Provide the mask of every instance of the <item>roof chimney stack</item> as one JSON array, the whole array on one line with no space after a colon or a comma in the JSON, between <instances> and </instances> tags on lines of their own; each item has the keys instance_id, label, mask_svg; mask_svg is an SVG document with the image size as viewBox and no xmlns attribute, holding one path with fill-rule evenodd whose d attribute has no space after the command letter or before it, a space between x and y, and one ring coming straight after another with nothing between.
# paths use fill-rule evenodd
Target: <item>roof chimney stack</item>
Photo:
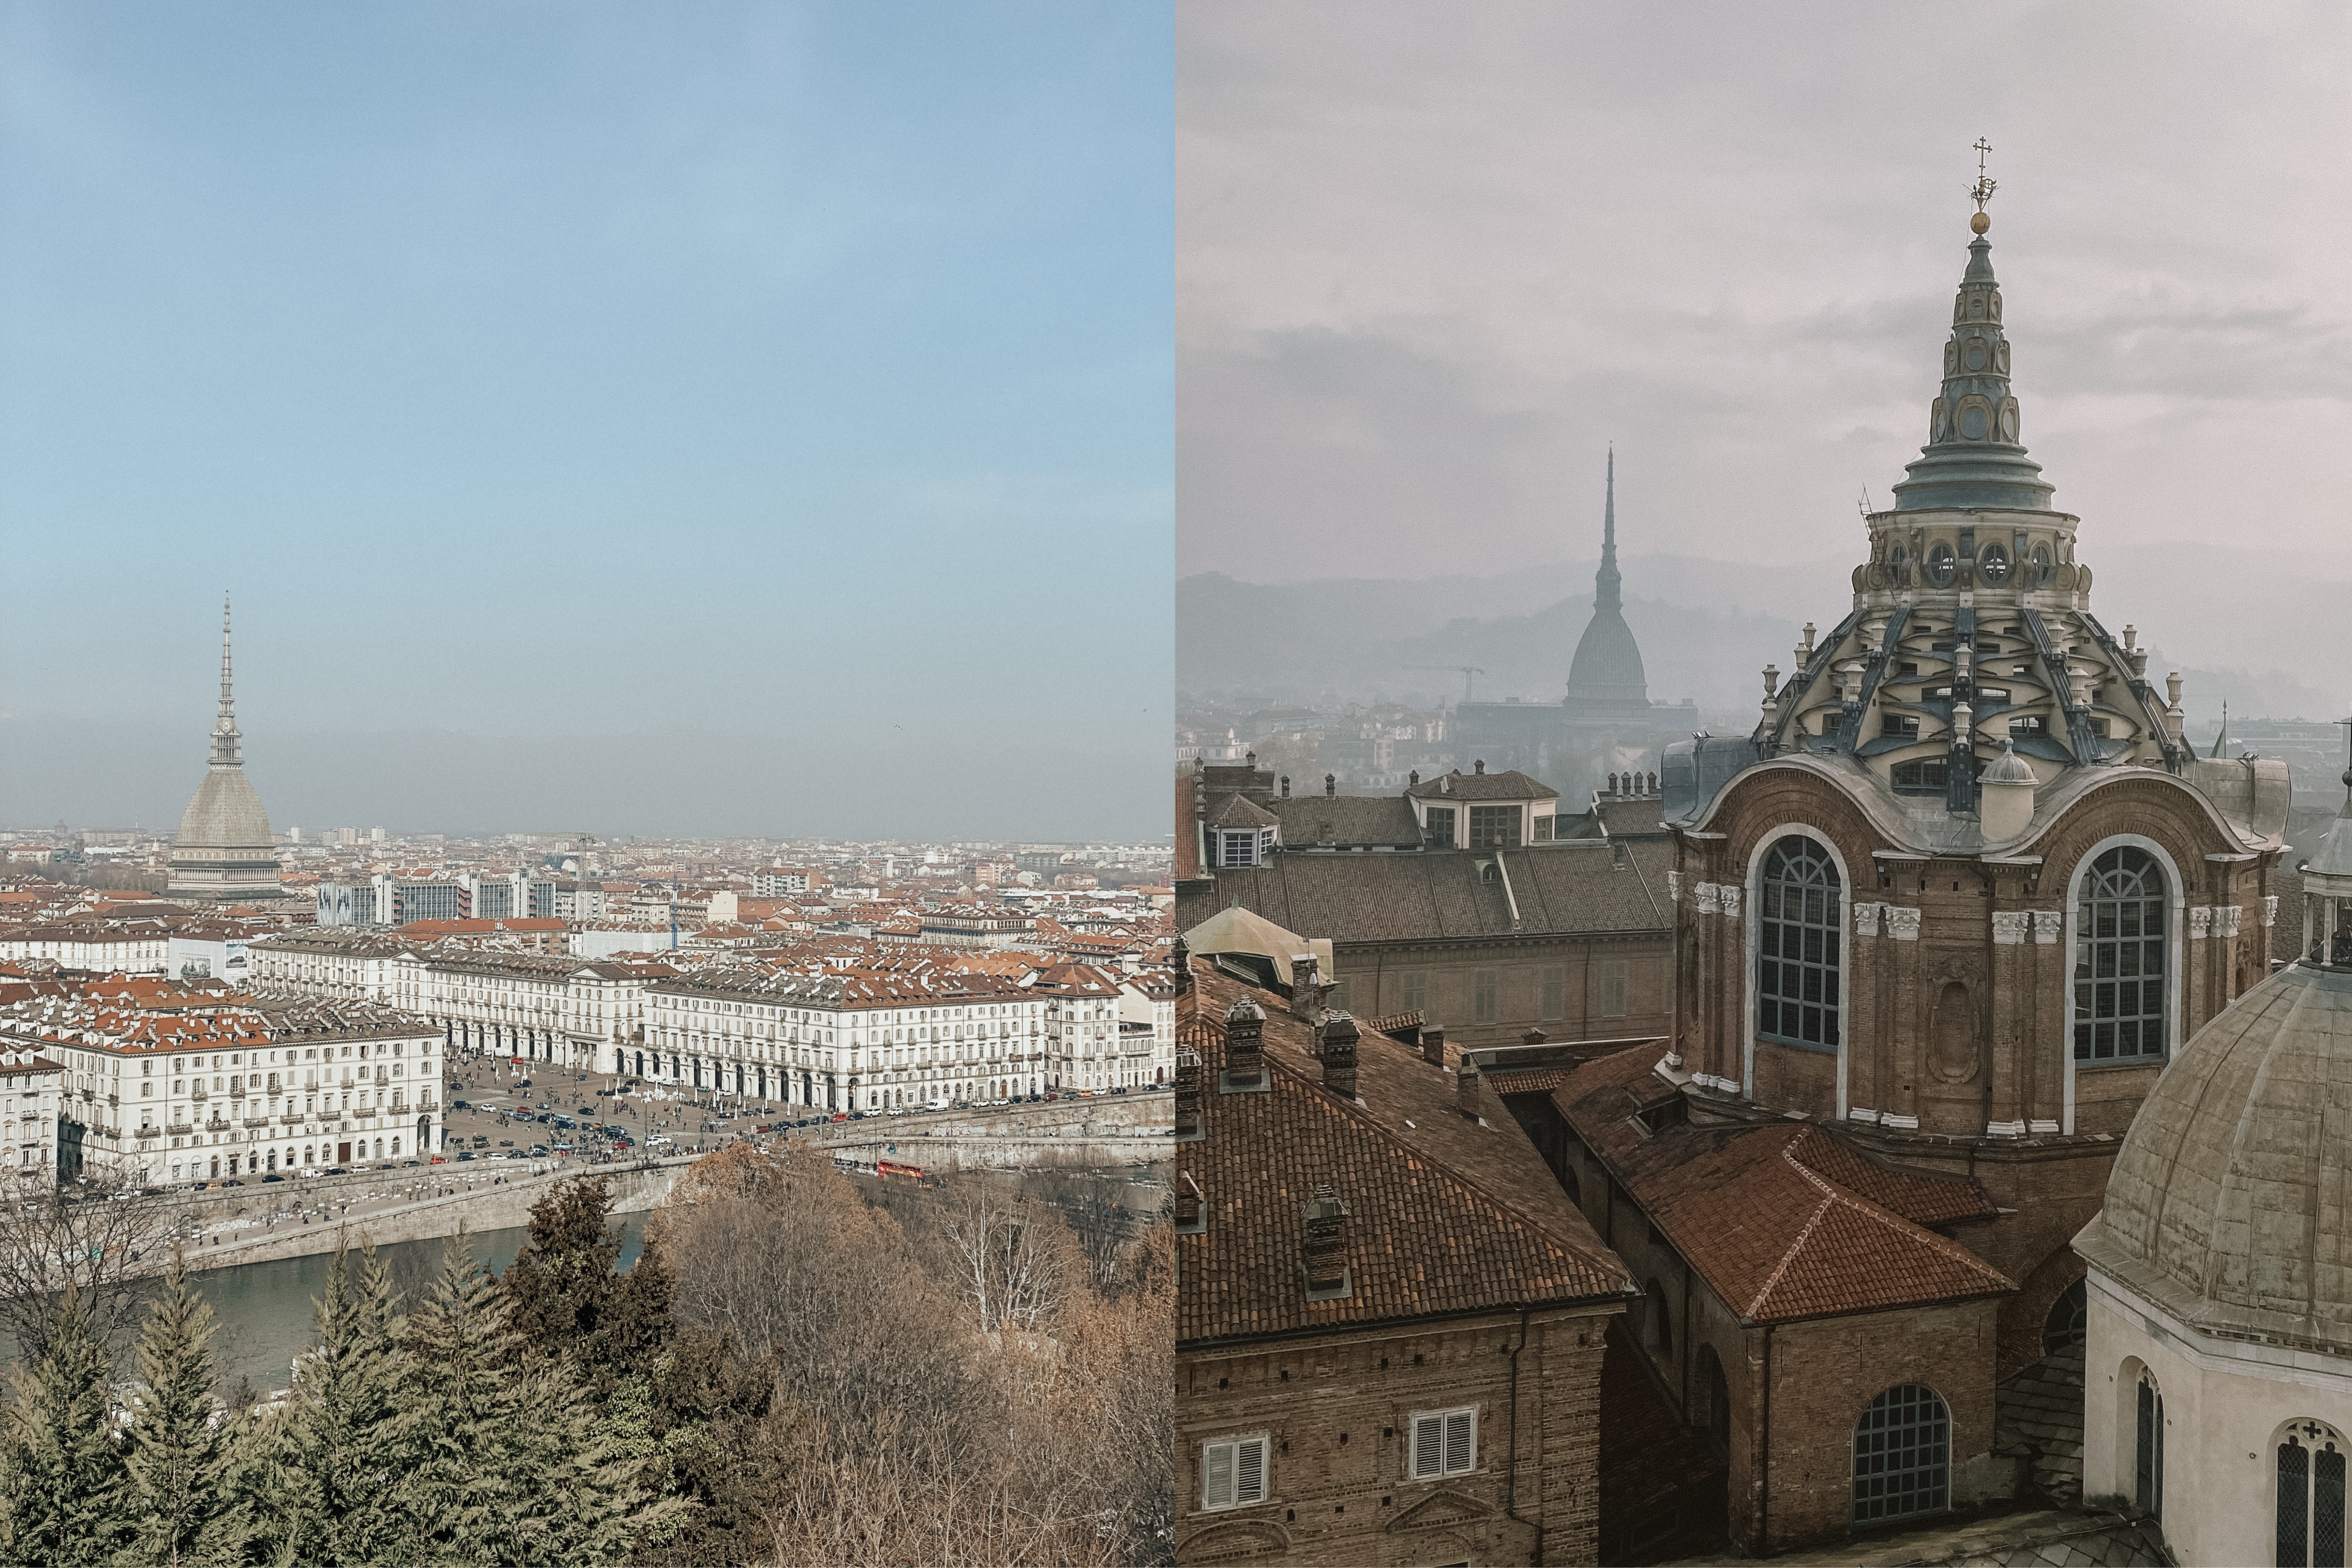
<instances>
[{"instance_id":1,"label":"roof chimney stack","mask_svg":"<svg viewBox=\"0 0 2352 1568\"><path fill-rule=\"evenodd\" d=\"M1200 1080L1201 1058L1196 1051L1179 1047L1174 1072L1174 1142L1196 1142L1203 1137Z\"/></svg>"},{"instance_id":2,"label":"roof chimney stack","mask_svg":"<svg viewBox=\"0 0 2352 1568\"><path fill-rule=\"evenodd\" d=\"M1282 798L1288 799L1291 795L1291 779L1289 775L1285 774L1280 776L1280 795Z\"/></svg>"},{"instance_id":3,"label":"roof chimney stack","mask_svg":"<svg viewBox=\"0 0 2352 1568\"><path fill-rule=\"evenodd\" d=\"M1292 955L1291 1013L1297 1017L1312 1025L1319 1021L1321 1015L1321 987L1319 982L1319 963L1317 955L1310 952Z\"/></svg>"},{"instance_id":4,"label":"roof chimney stack","mask_svg":"<svg viewBox=\"0 0 2352 1568\"><path fill-rule=\"evenodd\" d=\"M1336 797L1336 774L1328 772L1325 777L1325 791L1327 797Z\"/></svg>"},{"instance_id":5,"label":"roof chimney stack","mask_svg":"<svg viewBox=\"0 0 2352 1568\"><path fill-rule=\"evenodd\" d=\"M1420 1032L1420 1048L1423 1058L1428 1064L1443 1068L1446 1065L1444 1030L1442 1026L1424 1023Z\"/></svg>"},{"instance_id":6,"label":"roof chimney stack","mask_svg":"<svg viewBox=\"0 0 2352 1568\"><path fill-rule=\"evenodd\" d=\"M1482 1065L1475 1054L1465 1052L1460 1058L1456 1072L1457 1108L1465 1116L1484 1120L1487 1108L1487 1100L1483 1077Z\"/></svg>"},{"instance_id":7,"label":"roof chimney stack","mask_svg":"<svg viewBox=\"0 0 2352 1568\"><path fill-rule=\"evenodd\" d=\"M1263 1048L1264 1011L1246 995L1236 1000L1226 1014L1226 1041L1225 1066L1219 1087L1223 1092L1256 1092L1266 1087Z\"/></svg>"},{"instance_id":8,"label":"roof chimney stack","mask_svg":"<svg viewBox=\"0 0 2352 1568\"><path fill-rule=\"evenodd\" d=\"M1322 1068L1322 1082L1326 1089L1345 1100L1357 1099L1358 1047L1360 1037L1358 1026L1349 1013L1335 1010L1325 1016L1318 1032L1319 1052Z\"/></svg>"},{"instance_id":9,"label":"roof chimney stack","mask_svg":"<svg viewBox=\"0 0 2352 1568\"><path fill-rule=\"evenodd\" d=\"M1181 997L1192 994L1193 980L1190 966L1191 957L1188 944L1179 933L1171 949L1171 961L1174 973L1174 991Z\"/></svg>"},{"instance_id":10,"label":"roof chimney stack","mask_svg":"<svg viewBox=\"0 0 2352 1568\"><path fill-rule=\"evenodd\" d=\"M1318 1184L1303 1208L1304 1232L1301 1269L1309 1300L1341 1299L1352 1294L1351 1275L1346 1262L1346 1225L1349 1210L1328 1184Z\"/></svg>"}]
</instances>

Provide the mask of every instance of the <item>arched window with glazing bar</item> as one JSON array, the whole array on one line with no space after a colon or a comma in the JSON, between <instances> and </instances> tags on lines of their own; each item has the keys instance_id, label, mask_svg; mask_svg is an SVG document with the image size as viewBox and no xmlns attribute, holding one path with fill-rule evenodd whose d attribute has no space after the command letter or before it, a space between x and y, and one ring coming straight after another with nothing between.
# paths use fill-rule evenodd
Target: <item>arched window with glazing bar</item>
<instances>
[{"instance_id":1,"label":"arched window with glazing bar","mask_svg":"<svg viewBox=\"0 0 2352 1568\"><path fill-rule=\"evenodd\" d=\"M2121 844L2100 854L2083 875L2077 900L2074 1011L2074 1058L2078 1063L2160 1059L2166 1055L2168 889L2163 868L2154 857L2136 847Z\"/></svg>"},{"instance_id":2,"label":"arched window with glazing bar","mask_svg":"<svg viewBox=\"0 0 2352 1568\"><path fill-rule=\"evenodd\" d=\"M1842 987L1842 877L1824 846L1801 835L1790 835L1774 843L1760 864L1755 905L1759 943L1757 1031L1762 1038L1828 1049L1839 1047Z\"/></svg>"}]
</instances>

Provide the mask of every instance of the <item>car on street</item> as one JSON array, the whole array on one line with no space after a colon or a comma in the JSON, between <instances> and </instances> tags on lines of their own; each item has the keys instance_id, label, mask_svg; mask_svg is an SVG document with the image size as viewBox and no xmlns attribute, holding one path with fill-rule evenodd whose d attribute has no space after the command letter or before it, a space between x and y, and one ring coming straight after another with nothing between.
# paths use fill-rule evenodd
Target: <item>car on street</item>
<instances>
[{"instance_id":1,"label":"car on street","mask_svg":"<svg viewBox=\"0 0 2352 1568\"><path fill-rule=\"evenodd\" d=\"M265 1175L261 1180L266 1184L284 1182L284 1176L276 1173L271 1173Z\"/></svg>"},{"instance_id":2,"label":"car on street","mask_svg":"<svg viewBox=\"0 0 2352 1568\"><path fill-rule=\"evenodd\" d=\"M543 1158L549 1156L550 1149L544 1145L534 1144L530 1148L529 1156L534 1158Z\"/></svg>"},{"instance_id":3,"label":"car on street","mask_svg":"<svg viewBox=\"0 0 2352 1568\"><path fill-rule=\"evenodd\" d=\"M466 1151L458 1153L456 1158L459 1163L475 1161L478 1156L471 1151Z\"/></svg>"}]
</instances>

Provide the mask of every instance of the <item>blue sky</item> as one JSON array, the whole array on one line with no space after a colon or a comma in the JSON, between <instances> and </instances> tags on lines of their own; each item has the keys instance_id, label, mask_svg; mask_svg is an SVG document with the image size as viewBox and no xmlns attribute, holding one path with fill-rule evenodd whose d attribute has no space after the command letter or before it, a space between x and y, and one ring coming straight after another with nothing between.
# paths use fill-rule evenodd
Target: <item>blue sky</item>
<instances>
[{"instance_id":1,"label":"blue sky","mask_svg":"<svg viewBox=\"0 0 2352 1568\"><path fill-rule=\"evenodd\" d=\"M223 588L237 593L239 713L250 771L278 825L1089 838L1164 833L1171 577L1171 21L1157 5L247 4L0 5L0 823L172 821L201 774Z\"/></svg>"}]
</instances>

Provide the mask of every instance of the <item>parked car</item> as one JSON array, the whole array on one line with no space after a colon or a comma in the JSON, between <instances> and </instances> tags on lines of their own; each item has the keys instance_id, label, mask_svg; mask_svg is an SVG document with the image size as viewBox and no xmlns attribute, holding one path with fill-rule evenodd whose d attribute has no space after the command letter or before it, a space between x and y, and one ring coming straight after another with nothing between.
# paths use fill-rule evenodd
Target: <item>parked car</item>
<instances>
[{"instance_id":1,"label":"parked car","mask_svg":"<svg viewBox=\"0 0 2352 1568\"><path fill-rule=\"evenodd\" d=\"M284 1175L275 1173L270 1173L261 1177L264 1184L278 1183L284 1181Z\"/></svg>"},{"instance_id":2,"label":"parked car","mask_svg":"<svg viewBox=\"0 0 2352 1568\"><path fill-rule=\"evenodd\" d=\"M463 1100L454 1100L449 1102L449 1108L453 1110L467 1110L471 1109L469 1102Z\"/></svg>"},{"instance_id":3,"label":"parked car","mask_svg":"<svg viewBox=\"0 0 2352 1568\"><path fill-rule=\"evenodd\" d=\"M348 1168L339 1166L327 1169L323 1173L330 1175L341 1175L350 1173Z\"/></svg>"},{"instance_id":4,"label":"parked car","mask_svg":"<svg viewBox=\"0 0 2352 1568\"><path fill-rule=\"evenodd\" d=\"M459 1163L475 1161L478 1157L472 1151L466 1151L458 1153L456 1158Z\"/></svg>"},{"instance_id":5,"label":"parked car","mask_svg":"<svg viewBox=\"0 0 2352 1568\"><path fill-rule=\"evenodd\" d=\"M544 1158L549 1156L550 1151L546 1145L533 1144L529 1151L530 1157L538 1158Z\"/></svg>"},{"instance_id":6,"label":"parked car","mask_svg":"<svg viewBox=\"0 0 2352 1568\"><path fill-rule=\"evenodd\" d=\"M531 1080L527 1079L518 1080L514 1087L518 1089L527 1089L532 1087Z\"/></svg>"}]
</instances>

